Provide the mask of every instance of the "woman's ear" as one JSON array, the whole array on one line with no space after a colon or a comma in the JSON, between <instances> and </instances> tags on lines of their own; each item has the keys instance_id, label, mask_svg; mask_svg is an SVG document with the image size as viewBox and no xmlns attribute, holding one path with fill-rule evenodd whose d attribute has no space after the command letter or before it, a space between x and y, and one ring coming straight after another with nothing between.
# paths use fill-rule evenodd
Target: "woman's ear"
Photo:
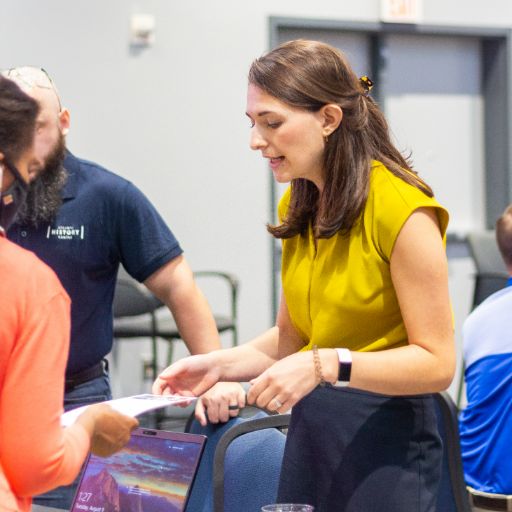
<instances>
[{"instance_id":1,"label":"woman's ear","mask_svg":"<svg viewBox=\"0 0 512 512\"><path fill-rule=\"evenodd\" d=\"M327 104L322 107L320 111L323 117L323 124L324 136L328 136L332 133L338 128L341 123L343 116L343 112L340 106L336 104Z\"/></svg>"}]
</instances>

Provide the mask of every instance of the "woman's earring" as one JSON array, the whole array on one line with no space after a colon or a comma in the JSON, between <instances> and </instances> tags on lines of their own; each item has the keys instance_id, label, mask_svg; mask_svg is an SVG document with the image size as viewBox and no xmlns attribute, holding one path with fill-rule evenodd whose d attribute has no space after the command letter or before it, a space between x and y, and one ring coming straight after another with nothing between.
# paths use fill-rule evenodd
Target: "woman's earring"
<instances>
[{"instance_id":1,"label":"woman's earring","mask_svg":"<svg viewBox=\"0 0 512 512\"><path fill-rule=\"evenodd\" d=\"M325 144L327 144L329 139L329 136L328 135L324 135L324 140Z\"/></svg>"}]
</instances>

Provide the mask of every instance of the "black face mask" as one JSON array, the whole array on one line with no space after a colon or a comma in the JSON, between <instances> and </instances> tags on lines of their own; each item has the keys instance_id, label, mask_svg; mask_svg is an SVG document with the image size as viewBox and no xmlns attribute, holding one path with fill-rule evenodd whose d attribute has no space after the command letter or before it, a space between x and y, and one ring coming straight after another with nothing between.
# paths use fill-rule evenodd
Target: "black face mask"
<instances>
[{"instance_id":1,"label":"black face mask","mask_svg":"<svg viewBox=\"0 0 512 512\"><path fill-rule=\"evenodd\" d=\"M28 190L28 185L24 180L17 168L13 165L9 163L4 159L4 164L14 177L15 178L13 182L6 190L1 192L0 199L0 226L6 231L13 222L17 212L25 200Z\"/></svg>"}]
</instances>

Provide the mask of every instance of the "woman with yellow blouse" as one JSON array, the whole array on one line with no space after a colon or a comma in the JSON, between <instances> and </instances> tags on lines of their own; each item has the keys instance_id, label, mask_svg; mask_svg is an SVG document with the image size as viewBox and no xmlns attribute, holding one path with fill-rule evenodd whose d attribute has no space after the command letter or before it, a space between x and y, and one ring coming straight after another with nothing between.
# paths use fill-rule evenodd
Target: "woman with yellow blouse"
<instances>
[{"instance_id":1,"label":"woman with yellow blouse","mask_svg":"<svg viewBox=\"0 0 512 512\"><path fill-rule=\"evenodd\" d=\"M255 61L250 68L246 113L251 122L251 147L267 159L277 182L292 183L279 203L279 224L268 228L272 235L282 240L282 297L275 327L242 346L183 359L166 369L153 384L156 393L200 394L220 380L252 380L246 402L282 413L293 407L280 480L278 501L311 503L317 511L378 512L433 512L440 475L441 449L431 393L445 389L452 380L455 363L454 344L444 241L449 215L391 142L386 120L368 93L373 83L366 77L358 79L340 51L320 42L298 40L285 43Z\"/></svg>"}]
</instances>

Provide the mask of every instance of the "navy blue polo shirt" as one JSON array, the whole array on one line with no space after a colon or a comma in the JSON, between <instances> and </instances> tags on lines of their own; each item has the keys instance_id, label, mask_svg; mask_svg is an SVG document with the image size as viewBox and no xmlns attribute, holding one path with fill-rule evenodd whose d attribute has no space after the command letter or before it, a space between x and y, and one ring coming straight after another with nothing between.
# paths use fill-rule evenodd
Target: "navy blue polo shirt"
<instances>
[{"instance_id":1,"label":"navy blue polo shirt","mask_svg":"<svg viewBox=\"0 0 512 512\"><path fill-rule=\"evenodd\" d=\"M34 228L15 224L8 230L8 238L34 253L55 271L72 300L71 315L71 345L66 375L71 375L96 364L111 350L113 339L112 305L118 269L120 262L134 278L141 282L162 266L182 253L180 245L157 211L141 191L128 181L93 163L79 159L68 153L64 165L69 175L62 194L63 203L54 222Z\"/></svg>"}]
</instances>

